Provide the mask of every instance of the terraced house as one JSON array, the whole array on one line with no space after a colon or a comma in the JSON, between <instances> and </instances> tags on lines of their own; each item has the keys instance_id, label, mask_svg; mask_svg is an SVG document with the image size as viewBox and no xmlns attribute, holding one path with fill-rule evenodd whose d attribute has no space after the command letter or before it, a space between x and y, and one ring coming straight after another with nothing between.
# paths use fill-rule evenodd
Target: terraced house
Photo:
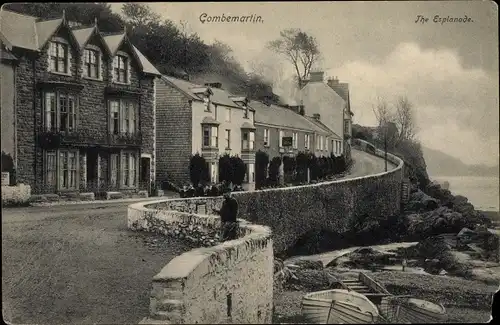
<instances>
[{"instance_id":1,"label":"terraced house","mask_svg":"<svg viewBox=\"0 0 500 325\"><path fill-rule=\"evenodd\" d=\"M194 84L186 80L163 76L157 84L156 120L157 126L156 134L157 140L157 173L159 181L171 181L177 184L189 183L189 164L191 156L197 153L203 156L209 164L210 176L213 183L218 183L218 161L220 156L226 153L240 156L247 166L247 174L244 186L248 189L252 189L255 182L254 166L255 162L255 118L254 109L248 105L247 98L235 96L224 90L220 83L215 83L200 85Z\"/></svg>"},{"instance_id":2,"label":"terraced house","mask_svg":"<svg viewBox=\"0 0 500 325\"><path fill-rule=\"evenodd\" d=\"M17 167L17 182L31 184L33 193L97 192L110 191L136 191L142 188L147 190L154 179L154 126L154 79L160 75L153 65L130 43L125 31L110 35L101 35L96 22L94 26L76 27L66 20L63 12L62 18L44 21L34 17L2 10L0 28L2 45L14 59L13 70L12 105L7 107L2 104L2 124L5 109L11 111L9 124L13 125L12 145Z\"/></svg>"},{"instance_id":3,"label":"terraced house","mask_svg":"<svg viewBox=\"0 0 500 325\"><path fill-rule=\"evenodd\" d=\"M332 153L340 155L341 151L340 142L341 138L321 123L319 114L312 117L302 116L297 109L265 104L261 102L251 101L249 105L255 110L256 140L256 149L266 152L271 159L277 156L291 155L294 156L299 152L310 152L318 156L328 156ZM283 137L292 137L292 146L283 146Z\"/></svg>"}]
</instances>

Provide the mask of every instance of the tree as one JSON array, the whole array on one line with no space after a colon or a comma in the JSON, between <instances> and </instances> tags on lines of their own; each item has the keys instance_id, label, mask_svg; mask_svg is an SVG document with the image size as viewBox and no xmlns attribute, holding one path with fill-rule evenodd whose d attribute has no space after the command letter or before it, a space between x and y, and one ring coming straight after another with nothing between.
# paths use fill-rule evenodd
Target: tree
<instances>
[{"instance_id":1,"label":"tree","mask_svg":"<svg viewBox=\"0 0 500 325\"><path fill-rule=\"evenodd\" d=\"M246 165L241 158L237 156L232 156L230 160L231 167L233 171L233 177L232 182L234 185L241 186L245 178L247 171Z\"/></svg>"},{"instance_id":2,"label":"tree","mask_svg":"<svg viewBox=\"0 0 500 325\"><path fill-rule=\"evenodd\" d=\"M285 56L287 60L291 62L295 71L295 75L299 88L301 87L303 80L307 79L314 63L318 58L320 54L319 47L315 37L311 36L299 29L295 29L287 29L280 32L280 38L268 43L268 48L274 52L279 54Z\"/></svg>"},{"instance_id":3,"label":"tree","mask_svg":"<svg viewBox=\"0 0 500 325\"><path fill-rule=\"evenodd\" d=\"M266 184L267 174L268 170L269 158L268 154L260 150L256 152L255 167L255 179L256 177L255 185L256 189L260 189L261 188Z\"/></svg>"},{"instance_id":4,"label":"tree","mask_svg":"<svg viewBox=\"0 0 500 325\"><path fill-rule=\"evenodd\" d=\"M122 12L125 17L127 22L133 27L141 26L151 24L158 24L160 20L160 15L154 13L148 5L140 3L130 2L132 3L126 3L122 5Z\"/></svg>"},{"instance_id":5,"label":"tree","mask_svg":"<svg viewBox=\"0 0 500 325\"><path fill-rule=\"evenodd\" d=\"M379 97L376 106L371 106L378 123L377 131L378 135L377 139L378 138L383 140L384 148L385 170L387 172L387 161L388 139L388 133L389 123L393 123L394 117L386 101Z\"/></svg>"},{"instance_id":6,"label":"tree","mask_svg":"<svg viewBox=\"0 0 500 325\"><path fill-rule=\"evenodd\" d=\"M396 104L395 121L397 129L399 132L397 140L397 143L404 141L410 141L414 140L415 134L417 131L417 129L413 112L413 106L408 100L407 96L401 96L397 98Z\"/></svg>"},{"instance_id":7,"label":"tree","mask_svg":"<svg viewBox=\"0 0 500 325\"><path fill-rule=\"evenodd\" d=\"M189 169L190 173L190 179L193 186L197 187L201 183L207 183L210 179L210 175L208 165L206 161L203 157L198 154L191 156Z\"/></svg>"}]
</instances>

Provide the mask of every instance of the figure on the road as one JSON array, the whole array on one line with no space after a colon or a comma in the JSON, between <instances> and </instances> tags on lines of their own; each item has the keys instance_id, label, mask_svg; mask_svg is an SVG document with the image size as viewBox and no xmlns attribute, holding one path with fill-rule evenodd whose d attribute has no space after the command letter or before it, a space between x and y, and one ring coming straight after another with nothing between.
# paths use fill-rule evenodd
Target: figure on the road
<instances>
[{"instance_id":1,"label":"figure on the road","mask_svg":"<svg viewBox=\"0 0 500 325\"><path fill-rule=\"evenodd\" d=\"M222 221L221 230L221 235L222 241L226 241L236 239L238 236L238 225L237 218L238 208L238 204L236 200L232 195L231 191L226 191L224 194L224 200L222 206L220 210L213 210L221 216L221 223Z\"/></svg>"}]
</instances>

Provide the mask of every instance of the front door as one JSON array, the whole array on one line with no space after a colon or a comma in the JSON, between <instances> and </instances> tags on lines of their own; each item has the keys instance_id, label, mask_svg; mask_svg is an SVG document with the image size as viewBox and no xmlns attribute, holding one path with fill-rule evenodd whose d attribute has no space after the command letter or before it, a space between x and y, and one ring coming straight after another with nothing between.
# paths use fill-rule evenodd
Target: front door
<instances>
[{"instance_id":1,"label":"front door","mask_svg":"<svg viewBox=\"0 0 500 325\"><path fill-rule=\"evenodd\" d=\"M151 195L151 186L150 165L150 158L148 157L141 157L140 170L140 181L139 186L140 184L140 189L146 190L148 191L148 195Z\"/></svg>"},{"instance_id":2,"label":"front door","mask_svg":"<svg viewBox=\"0 0 500 325\"><path fill-rule=\"evenodd\" d=\"M98 153L97 149L91 148L90 148L87 153L86 169L87 175L87 189L93 192L97 190L98 188Z\"/></svg>"}]
</instances>

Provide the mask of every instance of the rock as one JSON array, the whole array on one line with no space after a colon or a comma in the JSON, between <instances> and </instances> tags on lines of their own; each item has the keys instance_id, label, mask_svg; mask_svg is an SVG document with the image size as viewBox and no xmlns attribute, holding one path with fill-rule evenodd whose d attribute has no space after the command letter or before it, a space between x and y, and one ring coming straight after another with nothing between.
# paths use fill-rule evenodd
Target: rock
<instances>
[{"instance_id":1,"label":"rock","mask_svg":"<svg viewBox=\"0 0 500 325\"><path fill-rule=\"evenodd\" d=\"M300 267L301 268L307 269L322 270L323 268L324 267L322 262L320 261L302 260L297 260L294 264Z\"/></svg>"},{"instance_id":2,"label":"rock","mask_svg":"<svg viewBox=\"0 0 500 325\"><path fill-rule=\"evenodd\" d=\"M371 268L374 266L378 266L391 264L390 258L391 259L397 254L376 250L370 247L363 247L355 250L339 257L330 262L326 267L338 267L357 268L361 269L366 268Z\"/></svg>"},{"instance_id":3,"label":"rock","mask_svg":"<svg viewBox=\"0 0 500 325\"><path fill-rule=\"evenodd\" d=\"M436 209L439 205L439 201L432 197L419 190L411 194L409 202L407 203L406 210L411 211L417 212L430 211Z\"/></svg>"}]
</instances>

